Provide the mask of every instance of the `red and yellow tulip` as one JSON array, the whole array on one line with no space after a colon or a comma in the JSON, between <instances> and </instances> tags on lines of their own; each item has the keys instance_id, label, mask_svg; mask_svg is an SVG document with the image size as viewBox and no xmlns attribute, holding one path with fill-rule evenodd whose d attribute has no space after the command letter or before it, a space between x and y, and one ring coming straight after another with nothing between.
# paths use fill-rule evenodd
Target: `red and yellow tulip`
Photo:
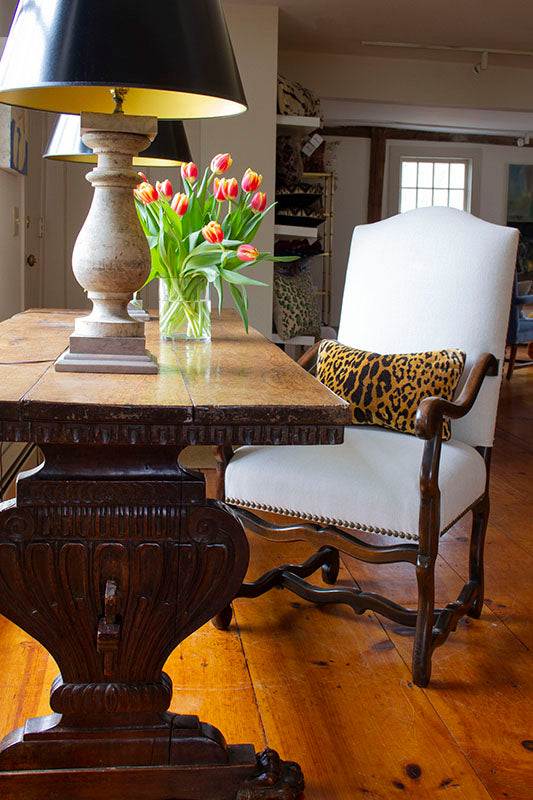
<instances>
[{"instance_id":1,"label":"red and yellow tulip","mask_svg":"<svg viewBox=\"0 0 533 800\"><path fill-rule=\"evenodd\" d=\"M143 203L147 205L159 199L158 193L155 187L148 182L143 180L134 190L134 195Z\"/></svg>"},{"instance_id":2,"label":"red and yellow tulip","mask_svg":"<svg viewBox=\"0 0 533 800\"><path fill-rule=\"evenodd\" d=\"M183 216L186 212L188 208L189 202L188 198L185 194L181 193L176 193L173 198L171 202L171 207L179 216Z\"/></svg>"},{"instance_id":3,"label":"red and yellow tulip","mask_svg":"<svg viewBox=\"0 0 533 800\"><path fill-rule=\"evenodd\" d=\"M165 179L162 183L158 181L156 183L156 189L159 195L160 196L168 200L172 197L173 193L172 185L168 179Z\"/></svg>"},{"instance_id":4,"label":"red and yellow tulip","mask_svg":"<svg viewBox=\"0 0 533 800\"><path fill-rule=\"evenodd\" d=\"M225 179L224 184L224 191L227 198L232 200L237 198L239 191L238 181L234 178L229 179Z\"/></svg>"},{"instance_id":5,"label":"red and yellow tulip","mask_svg":"<svg viewBox=\"0 0 533 800\"><path fill-rule=\"evenodd\" d=\"M188 163L181 165L181 175L183 180L187 180L188 183L191 183L197 179L198 172L196 166L193 161Z\"/></svg>"},{"instance_id":6,"label":"red and yellow tulip","mask_svg":"<svg viewBox=\"0 0 533 800\"><path fill-rule=\"evenodd\" d=\"M250 207L254 213L259 213L264 211L266 207L267 201L267 197L266 193L258 191L253 196L250 202Z\"/></svg>"},{"instance_id":7,"label":"red and yellow tulip","mask_svg":"<svg viewBox=\"0 0 533 800\"><path fill-rule=\"evenodd\" d=\"M211 221L201 229L204 239L210 243L213 244L221 243L224 238L224 234L221 226L215 221Z\"/></svg>"},{"instance_id":8,"label":"red and yellow tulip","mask_svg":"<svg viewBox=\"0 0 533 800\"><path fill-rule=\"evenodd\" d=\"M215 177L214 181L214 185L213 192L216 200L221 202L227 199L225 189L225 179L219 179Z\"/></svg>"},{"instance_id":9,"label":"red and yellow tulip","mask_svg":"<svg viewBox=\"0 0 533 800\"><path fill-rule=\"evenodd\" d=\"M227 171L227 169L232 165L232 159L229 153L219 154L215 155L211 161L210 166L211 172L217 174L221 174Z\"/></svg>"},{"instance_id":10,"label":"red and yellow tulip","mask_svg":"<svg viewBox=\"0 0 533 800\"><path fill-rule=\"evenodd\" d=\"M259 254L256 248L249 244L243 244L238 247L236 252L237 256L241 261L248 262L255 261Z\"/></svg>"},{"instance_id":11,"label":"red and yellow tulip","mask_svg":"<svg viewBox=\"0 0 533 800\"><path fill-rule=\"evenodd\" d=\"M255 192L259 187L262 181L262 175L259 174L248 168L245 172L243 176L241 184L242 188L245 192Z\"/></svg>"}]
</instances>

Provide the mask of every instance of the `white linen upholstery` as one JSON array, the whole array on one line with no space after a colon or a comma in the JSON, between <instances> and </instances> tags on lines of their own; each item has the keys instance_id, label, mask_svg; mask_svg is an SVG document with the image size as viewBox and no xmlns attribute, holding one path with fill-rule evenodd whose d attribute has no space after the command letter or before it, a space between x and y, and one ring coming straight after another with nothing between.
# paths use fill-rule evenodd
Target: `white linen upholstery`
<instances>
[{"instance_id":1,"label":"white linen upholstery","mask_svg":"<svg viewBox=\"0 0 533 800\"><path fill-rule=\"evenodd\" d=\"M404 353L456 348L466 351L467 361L457 392L458 394L473 364L482 352L492 353L503 364L505 342L515 264L518 233L514 229L488 223L459 210L439 206L413 210L377 223L356 227L353 235L344 291L339 333L339 342L356 348L381 353ZM473 445L492 446L500 382L499 377L486 378L473 410L464 419L452 422L452 437Z\"/></svg>"},{"instance_id":2,"label":"white linen upholstery","mask_svg":"<svg viewBox=\"0 0 533 800\"><path fill-rule=\"evenodd\" d=\"M246 507L274 511L324 524L356 528L412 539L418 539L419 487L419 473L424 442L413 436L370 426L345 428L345 440L343 445L271 447L245 446L237 450L227 467L225 480L227 502ZM475 449L455 439L442 444L439 485L441 493L441 530L445 529L484 493L486 473L484 461Z\"/></svg>"}]
</instances>

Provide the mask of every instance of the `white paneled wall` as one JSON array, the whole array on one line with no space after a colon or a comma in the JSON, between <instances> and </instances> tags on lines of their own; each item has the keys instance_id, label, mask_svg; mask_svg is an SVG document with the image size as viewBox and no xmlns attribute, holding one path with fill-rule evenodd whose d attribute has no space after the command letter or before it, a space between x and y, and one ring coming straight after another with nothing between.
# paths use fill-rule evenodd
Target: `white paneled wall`
<instances>
[{"instance_id":1,"label":"white paneled wall","mask_svg":"<svg viewBox=\"0 0 533 800\"><path fill-rule=\"evenodd\" d=\"M23 223L23 200L24 178L0 169L0 240L1 244L0 255L0 321L21 310L22 304L22 286L23 238L24 234ZM14 221L15 209L18 210L19 221L18 232L15 232Z\"/></svg>"}]
</instances>

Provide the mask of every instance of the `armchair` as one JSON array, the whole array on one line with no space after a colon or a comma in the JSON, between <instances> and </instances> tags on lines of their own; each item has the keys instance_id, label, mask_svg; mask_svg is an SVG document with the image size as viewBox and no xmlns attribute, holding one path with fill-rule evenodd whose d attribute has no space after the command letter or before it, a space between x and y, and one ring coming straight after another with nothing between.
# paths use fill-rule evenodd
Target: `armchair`
<instances>
[{"instance_id":1,"label":"armchair","mask_svg":"<svg viewBox=\"0 0 533 800\"><path fill-rule=\"evenodd\" d=\"M507 343L510 347L510 351L506 376L507 381L511 379L514 369L532 365L533 361L516 361L517 350L519 344L526 343L533 341L533 318L525 318L521 316L521 311L526 304L533 304L533 295L520 294L519 285L516 273L515 275L507 335Z\"/></svg>"},{"instance_id":2,"label":"armchair","mask_svg":"<svg viewBox=\"0 0 533 800\"><path fill-rule=\"evenodd\" d=\"M305 564L274 568L253 583L245 583L237 596L255 597L275 586L288 588L304 599L321 604L346 602L359 615L369 608L399 623L415 628L412 668L414 682L423 687L430 681L432 652L444 642L462 616L479 617L483 602L483 549L489 510L488 480L518 234L515 230L490 224L459 210L435 207L419 209L373 224L357 227L353 235L344 292L338 341L375 353L399 353L458 348L466 353L466 363L453 401L431 396L423 399L416 412L415 435L369 425L347 426L342 446L241 447L233 454L229 446L218 448L218 498L229 504L248 530L275 540L309 540L320 548ZM304 580L321 567L324 582L334 585L339 569L339 552L374 564L404 562L413 564L418 590L418 608L406 608L378 594L353 588L321 588ZM470 546L469 578L457 598L443 608L435 608L435 568L440 536L470 510L473 518ZM292 524L276 526L253 512L273 511L294 518ZM303 367L312 367L319 349L319 343L300 359ZM226 609L214 622L221 629L231 622L231 609ZM451 418L451 439L442 441L443 418ZM374 545L360 534L382 534ZM382 544L384 534L391 542Z\"/></svg>"}]
</instances>

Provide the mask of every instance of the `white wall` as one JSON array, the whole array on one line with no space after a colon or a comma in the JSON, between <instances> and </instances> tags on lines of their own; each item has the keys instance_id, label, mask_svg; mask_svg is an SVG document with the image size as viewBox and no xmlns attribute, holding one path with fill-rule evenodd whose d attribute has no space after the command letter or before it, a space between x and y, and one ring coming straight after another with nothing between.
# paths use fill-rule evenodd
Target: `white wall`
<instances>
[{"instance_id":1,"label":"white wall","mask_svg":"<svg viewBox=\"0 0 533 800\"><path fill-rule=\"evenodd\" d=\"M0 168L0 240L1 244L0 269L0 321L21 310L22 306L21 266L23 258L24 207L23 200L24 178ZM18 234L14 233L13 218L15 208L18 208L19 218L19 225Z\"/></svg>"},{"instance_id":2,"label":"white wall","mask_svg":"<svg viewBox=\"0 0 533 800\"><path fill-rule=\"evenodd\" d=\"M335 151L335 181L332 260L332 297L331 320L333 325L338 326L346 267L353 228L357 225L364 224L367 219L367 206L370 158L370 139L342 137L342 138L326 137L326 142L333 144Z\"/></svg>"},{"instance_id":3,"label":"white wall","mask_svg":"<svg viewBox=\"0 0 533 800\"><path fill-rule=\"evenodd\" d=\"M473 73L476 54L464 61L456 62L433 59L374 57L279 51L280 72L313 90L321 97L335 99L352 99L407 104L521 111L533 111L533 94L531 90L531 69L490 65L487 70L478 75Z\"/></svg>"}]
</instances>

